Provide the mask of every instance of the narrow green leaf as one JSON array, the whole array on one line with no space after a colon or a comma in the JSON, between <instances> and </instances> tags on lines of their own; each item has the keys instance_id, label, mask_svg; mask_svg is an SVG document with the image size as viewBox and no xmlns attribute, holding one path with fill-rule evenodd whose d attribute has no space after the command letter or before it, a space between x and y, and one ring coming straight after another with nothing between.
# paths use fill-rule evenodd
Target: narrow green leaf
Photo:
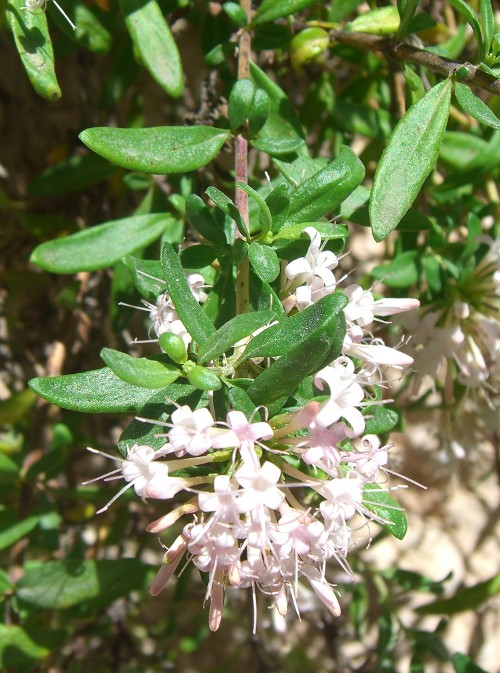
<instances>
[{"instance_id":1,"label":"narrow green leaf","mask_svg":"<svg viewBox=\"0 0 500 673\"><path fill-rule=\"evenodd\" d=\"M491 0L480 0L480 13L483 32L484 44L484 55L487 56L489 52L492 40L495 30L495 18Z\"/></svg>"},{"instance_id":2,"label":"narrow green leaf","mask_svg":"<svg viewBox=\"0 0 500 673\"><path fill-rule=\"evenodd\" d=\"M261 372L249 387L248 394L255 404L267 404L281 397L292 395L304 378L318 371L323 365L331 350L332 336L328 325L314 334L274 362L271 366Z\"/></svg>"},{"instance_id":3,"label":"narrow green leaf","mask_svg":"<svg viewBox=\"0 0 500 673\"><path fill-rule=\"evenodd\" d=\"M239 211L233 201L225 194L215 187L208 187L205 192L222 212L230 216L235 222L240 232L244 237L248 238L250 235L246 225Z\"/></svg>"},{"instance_id":4,"label":"narrow green leaf","mask_svg":"<svg viewBox=\"0 0 500 673\"><path fill-rule=\"evenodd\" d=\"M255 414L255 405L244 389L236 386L229 389L228 394L228 398L232 408L239 411L243 412L249 421Z\"/></svg>"},{"instance_id":5,"label":"narrow green leaf","mask_svg":"<svg viewBox=\"0 0 500 673\"><path fill-rule=\"evenodd\" d=\"M7 19L23 66L36 93L47 99L55 101L61 99L61 91L55 73L53 48L47 25L47 18L44 12L37 9L26 9L24 0L10 0L7 4Z\"/></svg>"},{"instance_id":6,"label":"narrow green leaf","mask_svg":"<svg viewBox=\"0 0 500 673\"><path fill-rule=\"evenodd\" d=\"M208 241L221 248L227 247L227 242L225 234L219 226L206 205L198 195L194 194L190 194L186 199L185 204L186 215L190 223L199 234Z\"/></svg>"},{"instance_id":7,"label":"narrow green leaf","mask_svg":"<svg viewBox=\"0 0 500 673\"><path fill-rule=\"evenodd\" d=\"M0 425L11 424L16 423L31 412L32 407L36 401L36 397L31 390L25 389L15 393L14 393L9 397L0 401ZM0 470L2 470L0 461Z\"/></svg>"},{"instance_id":8,"label":"narrow green leaf","mask_svg":"<svg viewBox=\"0 0 500 673\"><path fill-rule=\"evenodd\" d=\"M124 255L145 247L161 236L161 235L174 220L173 216L161 214L135 216L95 226L67 237L46 242L36 247L31 256L30 261L44 269L53 273L68 274L84 271L91 271L111 266L120 260Z\"/></svg>"},{"instance_id":9,"label":"narrow green leaf","mask_svg":"<svg viewBox=\"0 0 500 673\"><path fill-rule=\"evenodd\" d=\"M287 137L283 138L257 138L251 141L251 145L256 149L269 155L278 157L289 154L296 151L304 144L304 140L300 138Z\"/></svg>"},{"instance_id":10,"label":"narrow green leaf","mask_svg":"<svg viewBox=\"0 0 500 673\"><path fill-rule=\"evenodd\" d=\"M324 168L298 186L290 195L290 205L286 215L287 225L303 222L309 222L326 215L334 210L359 186L364 177L364 166L354 152L349 147L343 147L338 157Z\"/></svg>"},{"instance_id":11,"label":"narrow green leaf","mask_svg":"<svg viewBox=\"0 0 500 673\"><path fill-rule=\"evenodd\" d=\"M400 26L400 18L397 7L392 6L388 6L375 9L361 14L351 22L346 24L345 29L351 31L371 34L376 35L384 35L397 32Z\"/></svg>"},{"instance_id":12,"label":"narrow green leaf","mask_svg":"<svg viewBox=\"0 0 500 673\"><path fill-rule=\"evenodd\" d=\"M482 37L481 28L475 11L463 0L449 0L449 4L457 10L466 20L472 28L477 42L478 48L479 60L483 60L485 55L484 50L484 43Z\"/></svg>"},{"instance_id":13,"label":"narrow green leaf","mask_svg":"<svg viewBox=\"0 0 500 673\"><path fill-rule=\"evenodd\" d=\"M184 86L182 67L178 50L170 29L156 0L120 0L120 5L128 31L144 65L158 84L171 96L176 98L182 95Z\"/></svg>"},{"instance_id":14,"label":"narrow green leaf","mask_svg":"<svg viewBox=\"0 0 500 673\"><path fill-rule=\"evenodd\" d=\"M194 340L201 346L217 330L194 297L188 284L177 254L169 243L165 243L162 248L161 259L168 291L179 317Z\"/></svg>"},{"instance_id":15,"label":"narrow green leaf","mask_svg":"<svg viewBox=\"0 0 500 673\"><path fill-rule=\"evenodd\" d=\"M154 303L159 295L165 291L166 287L161 267L161 262L158 260L145 260L129 255L122 259L132 277L135 286L139 293L150 302Z\"/></svg>"},{"instance_id":16,"label":"narrow green leaf","mask_svg":"<svg viewBox=\"0 0 500 673\"><path fill-rule=\"evenodd\" d=\"M224 353L236 343L274 319L276 314L272 311L257 311L257 312L242 314L235 317L226 323L200 347L198 355L198 362L202 364L214 359Z\"/></svg>"},{"instance_id":17,"label":"narrow green leaf","mask_svg":"<svg viewBox=\"0 0 500 673\"><path fill-rule=\"evenodd\" d=\"M407 531L407 521L405 513L399 504L387 491L383 490L379 484L372 483L364 485L363 492L363 505L369 510L382 519L385 523L381 524L395 537L401 541L405 536Z\"/></svg>"},{"instance_id":18,"label":"narrow green leaf","mask_svg":"<svg viewBox=\"0 0 500 673\"><path fill-rule=\"evenodd\" d=\"M47 10L48 16L67 37L89 51L100 54L107 54L111 47L112 40L111 35L99 20L94 12L86 5L78 1L64 4L64 10L76 27L74 30L72 27L54 4L53 2L48 2L46 6Z\"/></svg>"},{"instance_id":19,"label":"narrow green leaf","mask_svg":"<svg viewBox=\"0 0 500 673\"><path fill-rule=\"evenodd\" d=\"M151 568L137 559L124 558L116 560L86 560L68 559L60 561L31 562L25 569L25 573L17 585L17 595L22 601L40 608L53 609L63 609L89 603L95 607L102 606L109 606L116 598L127 595L131 591L144 589Z\"/></svg>"},{"instance_id":20,"label":"narrow green leaf","mask_svg":"<svg viewBox=\"0 0 500 673\"><path fill-rule=\"evenodd\" d=\"M254 241L250 245L248 252L249 259L255 273L266 283L270 283L276 279L280 273L280 261L274 249L267 245L262 245Z\"/></svg>"},{"instance_id":21,"label":"narrow green leaf","mask_svg":"<svg viewBox=\"0 0 500 673\"><path fill-rule=\"evenodd\" d=\"M466 85L456 82L455 85L455 95L459 104L465 112L481 123L496 129L500 131L500 120L486 104L472 92L470 88Z\"/></svg>"},{"instance_id":22,"label":"narrow green leaf","mask_svg":"<svg viewBox=\"0 0 500 673\"><path fill-rule=\"evenodd\" d=\"M237 186L248 194L258 205L260 209L260 221L261 229L260 236L265 237L272 228L272 215L266 200L255 190L247 184L240 182L236 182Z\"/></svg>"},{"instance_id":23,"label":"narrow green leaf","mask_svg":"<svg viewBox=\"0 0 500 673\"><path fill-rule=\"evenodd\" d=\"M207 126L173 127L127 128L96 127L84 130L79 136L80 140L92 150L101 156L122 168L156 174L173 174L193 171L209 163L218 153L230 135L230 131Z\"/></svg>"},{"instance_id":24,"label":"narrow green leaf","mask_svg":"<svg viewBox=\"0 0 500 673\"><path fill-rule=\"evenodd\" d=\"M278 18L286 17L303 9L315 3L318 0L263 0L253 19L253 24L256 25L266 22L272 21Z\"/></svg>"},{"instance_id":25,"label":"narrow green leaf","mask_svg":"<svg viewBox=\"0 0 500 673\"><path fill-rule=\"evenodd\" d=\"M8 547L27 535L29 533L37 526L40 520L40 515L33 515L10 525L6 525L3 523L0 533L0 550Z\"/></svg>"},{"instance_id":26,"label":"narrow green leaf","mask_svg":"<svg viewBox=\"0 0 500 673\"><path fill-rule=\"evenodd\" d=\"M370 218L374 238L378 241L385 239L396 227L415 199L423 183L435 165L448 120L451 96L451 80L445 80L431 89L420 101L410 108L398 124L390 138L388 146L384 151L375 174L370 203Z\"/></svg>"},{"instance_id":27,"label":"narrow green leaf","mask_svg":"<svg viewBox=\"0 0 500 673\"><path fill-rule=\"evenodd\" d=\"M93 370L81 373L54 377L40 377L32 379L29 383L30 387L40 396L53 404L63 408L86 413L138 413L152 395L150 390L126 383L117 377L108 367L97 370Z\"/></svg>"},{"instance_id":28,"label":"narrow green leaf","mask_svg":"<svg viewBox=\"0 0 500 673\"><path fill-rule=\"evenodd\" d=\"M101 357L105 363L113 372L117 376L122 380L132 385L150 389L162 388L172 383L178 378L181 373L177 367L171 365L165 364L160 361L146 358L136 358L129 355L113 349L105 348L101 350Z\"/></svg>"},{"instance_id":29,"label":"narrow green leaf","mask_svg":"<svg viewBox=\"0 0 500 673\"><path fill-rule=\"evenodd\" d=\"M451 615L470 610L475 610L486 601L500 593L500 574L498 574L487 580L470 587L458 589L454 595L447 599L440 599L419 607L415 610L420 614L442 614Z\"/></svg>"},{"instance_id":30,"label":"narrow green leaf","mask_svg":"<svg viewBox=\"0 0 500 673\"><path fill-rule=\"evenodd\" d=\"M240 359L240 363L244 359L255 357L278 357L284 355L302 343L324 325L333 317L343 318L343 310L348 302L347 296L335 293L322 298L311 306L292 316L284 319L253 338ZM337 324L344 328L343 320L339 319ZM343 332L339 337L340 346L344 337Z\"/></svg>"}]
</instances>

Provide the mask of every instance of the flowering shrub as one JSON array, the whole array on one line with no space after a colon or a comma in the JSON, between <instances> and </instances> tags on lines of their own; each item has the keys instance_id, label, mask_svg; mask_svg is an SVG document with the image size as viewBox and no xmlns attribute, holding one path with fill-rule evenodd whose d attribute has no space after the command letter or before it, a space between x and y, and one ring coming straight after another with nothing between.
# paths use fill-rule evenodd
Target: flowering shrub
<instances>
[{"instance_id":1,"label":"flowering shrub","mask_svg":"<svg viewBox=\"0 0 500 673\"><path fill-rule=\"evenodd\" d=\"M4 633L28 671L47 653L29 640L43 619L37 611L72 610L81 619L145 588L155 597L177 576L176 593L196 568L211 631L219 630L224 610L250 597L254 638L267 603L278 628L301 619L315 597L331 624L351 622L355 640L368 631L374 604L379 611L376 669L396 673L395 648L400 635L410 643L412 673L423 671L426 657L451 660L438 634L405 625L385 590L442 592L441 583L397 568L381 571L362 561L363 549L389 535L402 541L409 525L396 490L420 484L390 463L391 430L401 431L412 412L439 412L439 450L425 464L449 467L451 457L469 460L481 443L490 446L498 437L500 290L498 221L499 121L496 117L500 52L492 3L481 0L478 10L459 0L441 8L423 11L414 0L369 10L354 2L319 3L312 0L264 0L260 3L119 0L121 15L112 5L9 0L4 13L16 50L35 92L52 101L62 96L55 69L51 22L57 23L56 57L86 48L97 55L112 53L99 97L89 84L91 107L77 152L59 161L61 147L50 154L56 162L28 185L31 202L2 199L35 239L30 262L47 273L75 276L52 303L81 321L75 345L68 339L65 352L86 353L80 359L42 366L30 351L30 388L3 411L10 427L24 422L37 396L69 412L59 432L36 434L34 453L48 442L47 458L19 457L0 465L0 482L11 483L20 502L25 482L31 495L19 510L19 520L8 510L15 496L5 495L6 531L0 549L41 533L44 563L20 560L15 588L6 579L7 613L17 615ZM109 535L121 544L84 549L77 536L53 536L70 500L89 500L94 522L113 520L126 511L127 531ZM128 416L113 452L108 432L87 439L71 412ZM103 458L115 466L100 477L86 474L83 490L76 486L69 448L87 444L97 463ZM40 200L77 193L71 205L78 223L59 222L54 229L34 209ZM474 608L499 590L494 577L476 591L457 602ZM148 101L147 86L134 79L142 67L165 97ZM97 307L107 292L112 267L110 325ZM113 345L99 352L105 367L91 368L96 340ZM421 607L422 614L457 609L438 602ZM458 673L473 663L459 652L451 662ZM19 661L0 644L0 659L8 669ZM30 628L21 635L16 620L26 615ZM37 411L53 419L54 410L40 404ZM52 480L61 463L65 471L55 486ZM195 55L191 39L200 33L200 48ZM358 669L373 669L370 653ZM30 502L38 513L23 519ZM112 492L100 482L118 482Z\"/></svg>"}]
</instances>

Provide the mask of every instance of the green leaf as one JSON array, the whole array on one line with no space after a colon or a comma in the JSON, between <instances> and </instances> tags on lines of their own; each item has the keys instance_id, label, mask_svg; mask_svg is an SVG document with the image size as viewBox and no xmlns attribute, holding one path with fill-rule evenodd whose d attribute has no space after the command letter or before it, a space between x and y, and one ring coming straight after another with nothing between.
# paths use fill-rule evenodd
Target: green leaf
<instances>
[{"instance_id":1,"label":"green leaf","mask_svg":"<svg viewBox=\"0 0 500 673\"><path fill-rule=\"evenodd\" d=\"M455 594L449 599L440 599L419 607L415 610L420 614L439 614L452 615L469 610L475 610L486 601L500 593L500 573L487 580L479 583L473 586L457 590Z\"/></svg>"},{"instance_id":2,"label":"green leaf","mask_svg":"<svg viewBox=\"0 0 500 673\"><path fill-rule=\"evenodd\" d=\"M155 303L157 297L165 291L166 287L161 267L161 262L158 260L145 260L129 255L122 259L132 277L135 287L142 296L152 303Z\"/></svg>"},{"instance_id":3,"label":"green leaf","mask_svg":"<svg viewBox=\"0 0 500 673\"><path fill-rule=\"evenodd\" d=\"M10 0L7 4L7 20L14 38L15 44L28 77L36 93L47 99L55 101L61 99L61 91L55 73L53 48L48 29L47 20L45 13L36 9L26 9L24 0Z\"/></svg>"},{"instance_id":4,"label":"green leaf","mask_svg":"<svg viewBox=\"0 0 500 673\"><path fill-rule=\"evenodd\" d=\"M63 645L67 637L66 632L61 630L47 629L43 628L38 624L34 627L26 627L10 624L0 624L0 668L4 671L17 671L21 672L32 671L34 662L48 657L53 650Z\"/></svg>"},{"instance_id":5,"label":"green leaf","mask_svg":"<svg viewBox=\"0 0 500 673\"><path fill-rule=\"evenodd\" d=\"M264 126L270 114L270 99L268 94L263 88L258 88L255 92L252 108L248 120L248 129L251 136L257 134Z\"/></svg>"},{"instance_id":6,"label":"green leaf","mask_svg":"<svg viewBox=\"0 0 500 673\"><path fill-rule=\"evenodd\" d=\"M385 285L392 288L406 288L416 283L419 275L418 266L417 266L419 255L418 251L408 251L398 255L388 264L379 265L372 270L373 277L384 282Z\"/></svg>"},{"instance_id":7,"label":"green leaf","mask_svg":"<svg viewBox=\"0 0 500 673\"><path fill-rule=\"evenodd\" d=\"M367 418L364 434L371 434L380 435L390 432L397 424L399 420L399 416L397 412L388 408L385 406L374 405L365 408L363 413Z\"/></svg>"},{"instance_id":8,"label":"green leaf","mask_svg":"<svg viewBox=\"0 0 500 673\"><path fill-rule=\"evenodd\" d=\"M17 596L24 602L40 608L53 609L63 609L83 604L95 607L108 607L112 601L133 591L144 589L151 568L137 559L123 558L116 560L87 560L67 559L63 561L34 562L27 564L24 575L17 585Z\"/></svg>"},{"instance_id":9,"label":"green leaf","mask_svg":"<svg viewBox=\"0 0 500 673\"><path fill-rule=\"evenodd\" d=\"M300 239L304 231L308 227L313 227L319 232L322 239L334 240L335 239L345 239L348 235L348 229L343 225L330 223L330 222L321 221L319 222L303 222L294 225L283 227L274 237L273 241L277 242L281 239L286 239L287 241Z\"/></svg>"},{"instance_id":10,"label":"green leaf","mask_svg":"<svg viewBox=\"0 0 500 673\"><path fill-rule=\"evenodd\" d=\"M101 357L105 363L113 372L117 376L122 380L132 385L150 389L162 388L174 382L181 374L180 370L174 366L169 365L156 360L145 358L136 358L129 355L113 349L105 348L101 350Z\"/></svg>"},{"instance_id":11,"label":"green leaf","mask_svg":"<svg viewBox=\"0 0 500 673\"><path fill-rule=\"evenodd\" d=\"M186 215L190 223L199 234L208 241L221 248L227 247L227 242L225 234L219 226L206 205L198 195L194 194L190 194L186 199L185 204Z\"/></svg>"},{"instance_id":12,"label":"green leaf","mask_svg":"<svg viewBox=\"0 0 500 673\"><path fill-rule=\"evenodd\" d=\"M25 389L13 394L9 397L0 401L0 425L13 424L17 422L29 414L36 400L36 397L30 389ZM2 469L0 461L0 470Z\"/></svg>"},{"instance_id":13,"label":"green leaf","mask_svg":"<svg viewBox=\"0 0 500 673\"><path fill-rule=\"evenodd\" d=\"M284 319L253 338L240 359L240 362L245 359L253 357L278 357L284 355L302 343L330 320L332 316L338 318L339 333L337 346L341 346L344 336L343 310L348 303L348 299L344 294L334 293L324 297L302 311Z\"/></svg>"},{"instance_id":14,"label":"green leaf","mask_svg":"<svg viewBox=\"0 0 500 673\"><path fill-rule=\"evenodd\" d=\"M238 229L243 236L248 238L250 234L241 214L232 200L225 194L215 187L208 187L205 192L222 212L228 215L236 222Z\"/></svg>"},{"instance_id":15,"label":"green leaf","mask_svg":"<svg viewBox=\"0 0 500 673\"><path fill-rule=\"evenodd\" d=\"M69 194L80 191L102 180L117 170L100 157L93 155L83 155L81 156L73 156L49 167L29 183L27 192L31 196L57 196Z\"/></svg>"},{"instance_id":16,"label":"green leaf","mask_svg":"<svg viewBox=\"0 0 500 673\"><path fill-rule=\"evenodd\" d=\"M254 148L271 156L280 156L287 155L299 149L305 143L301 138L287 137L281 138L257 138L251 141L251 144Z\"/></svg>"},{"instance_id":17,"label":"green leaf","mask_svg":"<svg viewBox=\"0 0 500 673\"><path fill-rule=\"evenodd\" d=\"M480 0L480 12L484 41L484 55L487 56L489 52L492 40L495 30L495 18L491 0Z\"/></svg>"},{"instance_id":18,"label":"green leaf","mask_svg":"<svg viewBox=\"0 0 500 673\"><path fill-rule=\"evenodd\" d=\"M486 673L488 672L478 666L471 660L469 656L457 652L450 657L456 673Z\"/></svg>"},{"instance_id":19,"label":"green leaf","mask_svg":"<svg viewBox=\"0 0 500 673\"><path fill-rule=\"evenodd\" d=\"M378 241L385 239L396 227L415 199L423 183L435 165L446 128L449 112L451 96L451 80L445 80L431 89L420 101L410 108L397 125L381 158L375 174L370 202L370 218L374 238Z\"/></svg>"},{"instance_id":20,"label":"green leaf","mask_svg":"<svg viewBox=\"0 0 500 673\"><path fill-rule=\"evenodd\" d=\"M224 353L236 343L249 335L275 318L275 313L272 311L257 311L257 312L242 314L235 317L226 323L200 347L198 355L198 362L202 364L214 359Z\"/></svg>"},{"instance_id":21,"label":"green leaf","mask_svg":"<svg viewBox=\"0 0 500 673\"><path fill-rule=\"evenodd\" d=\"M377 35L384 35L397 32L400 26L400 19L397 7L393 6L388 6L375 9L364 13L360 15L355 19L345 25L345 30Z\"/></svg>"},{"instance_id":22,"label":"green leaf","mask_svg":"<svg viewBox=\"0 0 500 673\"><path fill-rule=\"evenodd\" d=\"M91 271L111 266L120 260L124 255L145 247L160 237L163 232L174 222L174 218L167 214L153 214L136 216L95 226L67 237L46 242L36 247L31 256L30 261L44 269L53 273L68 274L84 271Z\"/></svg>"},{"instance_id":23,"label":"green leaf","mask_svg":"<svg viewBox=\"0 0 500 673\"><path fill-rule=\"evenodd\" d=\"M466 20L472 28L477 41L479 58L480 61L484 59L485 54L484 47L480 25L475 11L463 0L449 0L449 4L457 10Z\"/></svg>"},{"instance_id":24,"label":"green leaf","mask_svg":"<svg viewBox=\"0 0 500 673\"><path fill-rule=\"evenodd\" d=\"M99 20L96 15L84 3L78 2L64 3L64 10L77 28L72 27L54 4L53 2L48 2L46 8L49 17L57 26L70 40L75 42L84 48L99 54L106 54L110 51L112 40L111 35Z\"/></svg>"},{"instance_id":25,"label":"green leaf","mask_svg":"<svg viewBox=\"0 0 500 673\"><path fill-rule=\"evenodd\" d=\"M243 412L248 419L252 418L255 414L255 405L245 390L244 390L236 385L228 390L228 398L232 408L233 409Z\"/></svg>"},{"instance_id":26,"label":"green leaf","mask_svg":"<svg viewBox=\"0 0 500 673\"><path fill-rule=\"evenodd\" d=\"M156 0L120 0L120 5L129 34L142 62L155 80L170 96L177 98L183 94L183 73L179 53L175 42L169 27Z\"/></svg>"},{"instance_id":27,"label":"green leaf","mask_svg":"<svg viewBox=\"0 0 500 673\"><path fill-rule=\"evenodd\" d=\"M256 25L266 22L272 21L278 18L286 17L303 9L315 3L318 0L263 0L259 8L256 13L252 23Z\"/></svg>"},{"instance_id":28,"label":"green leaf","mask_svg":"<svg viewBox=\"0 0 500 673\"><path fill-rule=\"evenodd\" d=\"M266 405L279 398L292 395L303 379L319 370L325 363L331 353L333 337L332 333L335 319L327 322L312 335L277 360L269 367L261 372L248 388L248 394L254 403Z\"/></svg>"},{"instance_id":29,"label":"green leaf","mask_svg":"<svg viewBox=\"0 0 500 673\"><path fill-rule=\"evenodd\" d=\"M287 225L302 222L309 222L326 215L336 209L362 182L364 175L364 166L354 152L349 147L343 147L338 157L324 168L298 186L290 195L290 205L286 215Z\"/></svg>"},{"instance_id":30,"label":"green leaf","mask_svg":"<svg viewBox=\"0 0 500 673\"><path fill-rule=\"evenodd\" d=\"M248 118L252 109L255 92L255 86L252 80L247 78L243 78L236 81L231 90L229 95L228 108L228 116L231 128L234 131L244 125Z\"/></svg>"},{"instance_id":31,"label":"green leaf","mask_svg":"<svg viewBox=\"0 0 500 673\"><path fill-rule=\"evenodd\" d=\"M407 521L405 513L399 504L387 491L383 490L379 484L372 483L364 485L363 492L363 505L369 510L385 522L381 524L395 537L401 541L405 536L407 531Z\"/></svg>"},{"instance_id":32,"label":"green leaf","mask_svg":"<svg viewBox=\"0 0 500 673\"><path fill-rule=\"evenodd\" d=\"M248 22L248 18L245 11L238 3L234 2L225 2L222 7L223 10L232 21L240 28L246 26Z\"/></svg>"},{"instance_id":33,"label":"green leaf","mask_svg":"<svg viewBox=\"0 0 500 673\"><path fill-rule=\"evenodd\" d=\"M169 243L165 243L162 248L161 259L168 291L180 319L183 323L195 342L201 345L217 330L194 297L188 284L177 254Z\"/></svg>"},{"instance_id":34,"label":"green leaf","mask_svg":"<svg viewBox=\"0 0 500 673\"><path fill-rule=\"evenodd\" d=\"M118 378L108 367L97 370L93 370L81 373L51 377L40 377L32 379L28 384L39 396L60 407L86 413L138 413L152 395L150 390L131 385Z\"/></svg>"},{"instance_id":35,"label":"green leaf","mask_svg":"<svg viewBox=\"0 0 500 673\"><path fill-rule=\"evenodd\" d=\"M256 274L265 282L269 283L275 280L280 275L280 262L276 253L272 248L267 245L262 245L254 241L250 245L248 252L250 262Z\"/></svg>"},{"instance_id":36,"label":"green leaf","mask_svg":"<svg viewBox=\"0 0 500 673\"><path fill-rule=\"evenodd\" d=\"M175 174L193 171L209 163L218 153L230 135L230 131L211 127L201 126L181 127L123 128L97 127L87 129L79 135L80 140L92 150L101 156L122 168L156 174Z\"/></svg>"},{"instance_id":37,"label":"green leaf","mask_svg":"<svg viewBox=\"0 0 500 673\"><path fill-rule=\"evenodd\" d=\"M268 94L270 102L269 116L265 124L259 132L259 140L265 138L282 140L286 138L291 138L304 140L305 136L301 125L294 108L284 91L257 66L251 62L250 67L251 76L255 84L258 88L262 89Z\"/></svg>"},{"instance_id":38,"label":"green leaf","mask_svg":"<svg viewBox=\"0 0 500 673\"><path fill-rule=\"evenodd\" d=\"M11 524L2 521L2 513L0 513L0 520L2 524L0 532L0 550L8 547L27 535L29 533L37 526L40 520L40 515L33 515Z\"/></svg>"},{"instance_id":39,"label":"green leaf","mask_svg":"<svg viewBox=\"0 0 500 673\"><path fill-rule=\"evenodd\" d=\"M250 196L258 205L260 209L260 217L259 219L261 227L260 236L265 237L272 228L272 215L266 200L255 190L247 184L240 182L236 182L236 185Z\"/></svg>"},{"instance_id":40,"label":"green leaf","mask_svg":"<svg viewBox=\"0 0 500 673\"><path fill-rule=\"evenodd\" d=\"M466 85L456 82L455 85L455 95L459 104L465 112L481 123L496 129L500 130L500 120L486 104L472 92L470 88Z\"/></svg>"}]
</instances>

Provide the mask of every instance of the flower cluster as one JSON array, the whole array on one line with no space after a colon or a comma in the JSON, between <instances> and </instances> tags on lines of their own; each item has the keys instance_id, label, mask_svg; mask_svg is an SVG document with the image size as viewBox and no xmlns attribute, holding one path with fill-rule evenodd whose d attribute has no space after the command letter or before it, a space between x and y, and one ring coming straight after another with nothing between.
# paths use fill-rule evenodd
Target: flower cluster
<instances>
[{"instance_id":1,"label":"flower cluster","mask_svg":"<svg viewBox=\"0 0 500 673\"><path fill-rule=\"evenodd\" d=\"M290 600L297 609L298 579L304 578L334 616L341 613L337 593L327 577L327 561L334 560L344 572L350 573L347 557L354 531L372 521L394 527L403 513L385 486L389 448L367 427L382 402L377 392L384 364L399 368L411 366L413 359L372 336L377 319L417 307L417 300L374 299L373 292L352 284L343 291L348 300L344 310L346 330L341 354L310 377L315 393L310 401L293 403L269 419L269 410L262 406L246 416L242 410L231 408L218 418L209 398L197 409L175 403L168 422L153 421L165 428L160 449L136 445L132 446L116 471L104 475L104 479L125 478L124 490L132 487L142 499L177 499L172 509L148 526L149 533L165 532L182 517L189 517L178 536L167 549L162 566L150 590L157 595L185 558L208 576L206 599L209 603L209 627L215 631L221 622L225 591L229 588L250 588L268 595L280 614L285 615ZM333 252L322 250L320 234L310 226L304 231L311 241L306 255L283 266L282 299L286 312L299 312L339 288L333 272L339 261ZM170 330L190 343L168 295L164 293L150 312L156 334ZM186 277L198 301L203 301L200 278Z\"/></svg>"}]
</instances>

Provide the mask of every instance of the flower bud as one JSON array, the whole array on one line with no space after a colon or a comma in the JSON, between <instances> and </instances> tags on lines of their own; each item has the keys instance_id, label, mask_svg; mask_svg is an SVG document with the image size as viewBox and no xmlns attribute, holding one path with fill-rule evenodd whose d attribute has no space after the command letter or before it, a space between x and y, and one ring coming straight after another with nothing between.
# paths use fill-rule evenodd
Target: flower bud
<instances>
[{"instance_id":1,"label":"flower bud","mask_svg":"<svg viewBox=\"0 0 500 673\"><path fill-rule=\"evenodd\" d=\"M292 40L290 44L290 56L293 68L297 69L317 58L328 46L330 41L328 34L324 29L316 27L312 27L304 30L297 34Z\"/></svg>"},{"instance_id":2,"label":"flower bud","mask_svg":"<svg viewBox=\"0 0 500 673\"><path fill-rule=\"evenodd\" d=\"M218 376L211 370L201 366L195 365L186 372L185 372L189 381L195 388L206 391L215 390L220 389L222 384Z\"/></svg>"},{"instance_id":3,"label":"flower bud","mask_svg":"<svg viewBox=\"0 0 500 673\"><path fill-rule=\"evenodd\" d=\"M167 332L160 335L158 339L161 348L176 364L184 364L187 360L187 353L185 343L181 337L171 332Z\"/></svg>"}]
</instances>

